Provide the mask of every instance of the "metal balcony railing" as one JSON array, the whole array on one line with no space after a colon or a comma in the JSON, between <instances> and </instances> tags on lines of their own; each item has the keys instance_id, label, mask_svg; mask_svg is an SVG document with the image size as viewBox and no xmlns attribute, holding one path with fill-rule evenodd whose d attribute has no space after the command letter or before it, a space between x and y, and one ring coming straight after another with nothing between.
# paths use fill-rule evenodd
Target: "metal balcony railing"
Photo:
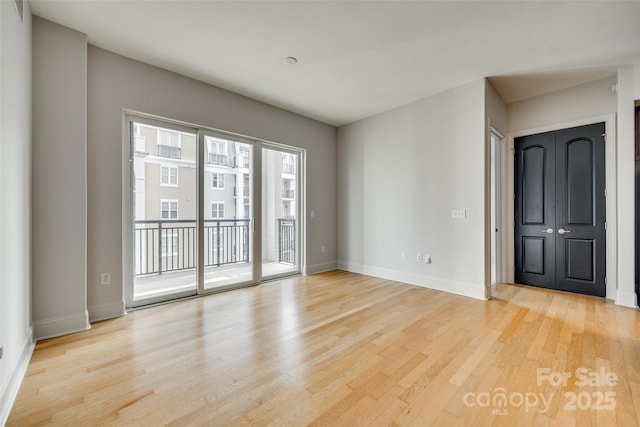
<instances>
[{"instance_id":1,"label":"metal balcony railing","mask_svg":"<svg viewBox=\"0 0 640 427\"><path fill-rule=\"evenodd\" d=\"M158 152L157 153L158 156L161 157L176 159L180 159L181 157L181 148L172 146L158 144L157 147Z\"/></svg>"},{"instance_id":2,"label":"metal balcony railing","mask_svg":"<svg viewBox=\"0 0 640 427\"><path fill-rule=\"evenodd\" d=\"M135 277L158 274L195 269L197 264L197 232L195 220L140 220L134 222L134 259ZM204 233L205 267L221 266L231 264L247 263L250 261L249 246L250 219L213 219L205 220ZM278 218L278 262L295 265L295 244L296 234L294 218Z\"/></svg>"},{"instance_id":3,"label":"metal balcony railing","mask_svg":"<svg viewBox=\"0 0 640 427\"><path fill-rule=\"evenodd\" d=\"M243 198L244 197L249 197L249 188L245 187L241 192L239 191L238 192L238 187L234 187L234 189L233 193L234 197L237 197L242 193Z\"/></svg>"},{"instance_id":4,"label":"metal balcony railing","mask_svg":"<svg viewBox=\"0 0 640 427\"><path fill-rule=\"evenodd\" d=\"M192 269L196 267L197 257L196 220L140 220L134 222L134 239L135 275L140 276ZM249 262L249 219L217 219L213 220L205 220L204 233L205 267Z\"/></svg>"},{"instance_id":5,"label":"metal balcony railing","mask_svg":"<svg viewBox=\"0 0 640 427\"><path fill-rule=\"evenodd\" d=\"M295 265L295 219L288 219L282 218L277 220L278 222L278 262Z\"/></svg>"},{"instance_id":6,"label":"metal balcony railing","mask_svg":"<svg viewBox=\"0 0 640 427\"><path fill-rule=\"evenodd\" d=\"M287 189L283 189L282 192L282 197L286 199L294 199L295 195L295 190Z\"/></svg>"},{"instance_id":7,"label":"metal balcony railing","mask_svg":"<svg viewBox=\"0 0 640 427\"><path fill-rule=\"evenodd\" d=\"M245 156L240 155L235 157L235 166L239 168L248 168L249 166L249 158Z\"/></svg>"},{"instance_id":8,"label":"metal balcony railing","mask_svg":"<svg viewBox=\"0 0 640 427\"><path fill-rule=\"evenodd\" d=\"M290 174L295 174L295 164L287 163L283 163L283 173Z\"/></svg>"},{"instance_id":9,"label":"metal balcony railing","mask_svg":"<svg viewBox=\"0 0 640 427\"><path fill-rule=\"evenodd\" d=\"M226 166L228 166L228 156L223 154L221 154L209 153L208 158L208 162L211 164Z\"/></svg>"}]
</instances>

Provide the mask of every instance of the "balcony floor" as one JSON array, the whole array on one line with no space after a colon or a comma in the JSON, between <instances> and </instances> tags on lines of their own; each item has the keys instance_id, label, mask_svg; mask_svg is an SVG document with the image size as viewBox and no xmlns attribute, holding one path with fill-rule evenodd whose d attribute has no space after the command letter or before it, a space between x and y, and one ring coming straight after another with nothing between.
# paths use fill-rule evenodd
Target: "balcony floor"
<instances>
[{"instance_id":1,"label":"balcony floor","mask_svg":"<svg viewBox=\"0 0 640 427\"><path fill-rule=\"evenodd\" d=\"M196 278L195 269L181 271L138 277L134 279L134 300L150 299L183 292L196 289ZM221 287L251 281L252 265L243 263L216 267L205 267L204 290L210 290ZM264 262L263 267L263 278L289 273L295 273L299 271L297 267L289 264L274 262Z\"/></svg>"}]
</instances>

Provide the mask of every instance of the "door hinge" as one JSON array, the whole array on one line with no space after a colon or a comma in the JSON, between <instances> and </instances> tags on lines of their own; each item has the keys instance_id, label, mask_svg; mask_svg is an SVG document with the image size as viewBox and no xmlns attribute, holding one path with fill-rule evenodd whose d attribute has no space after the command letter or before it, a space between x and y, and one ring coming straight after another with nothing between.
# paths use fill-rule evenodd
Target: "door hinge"
<instances>
[{"instance_id":1,"label":"door hinge","mask_svg":"<svg viewBox=\"0 0 640 427\"><path fill-rule=\"evenodd\" d=\"M605 142L606 142L607 138L607 135L608 134L604 133L600 136L602 136Z\"/></svg>"},{"instance_id":2,"label":"door hinge","mask_svg":"<svg viewBox=\"0 0 640 427\"><path fill-rule=\"evenodd\" d=\"M516 198L515 192L512 196L513 196L513 200L517 199Z\"/></svg>"},{"instance_id":3,"label":"door hinge","mask_svg":"<svg viewBox=\"0 0 640 427\"><path fill-rule=\"evenodd\" d=\"M604 197L607 197L607 190L605 187L604 192Z\"/></svg>"},{"instance_id":4,"label":"door hinge","mask_svg":"<svg viewBox=\"0 0 640 427\"><path fill-rule=\"evenodd\" d=\"M607 223L605 220L604 225L604 229L606 232L607 228Z\"/></svg>"},{"instance_id":5,"label":"door hinge","mask_svg":"<svg viewBox=\"0 0 640 427\"><path fill-rule=\"evenodd\" d=\"M604 280L604 284L607 285L607 278L605 275Z\"/></svg>"},{"instance_id":6,"label":"door hinge","mask_svg":"<svg viewBox=\"0 0 640 427\"><path fill-rule=\"evenodd\" d=\"M516 225L515 221L513 221L513 222L513 226L515 229Z\"/></svg>"}]
</instances>

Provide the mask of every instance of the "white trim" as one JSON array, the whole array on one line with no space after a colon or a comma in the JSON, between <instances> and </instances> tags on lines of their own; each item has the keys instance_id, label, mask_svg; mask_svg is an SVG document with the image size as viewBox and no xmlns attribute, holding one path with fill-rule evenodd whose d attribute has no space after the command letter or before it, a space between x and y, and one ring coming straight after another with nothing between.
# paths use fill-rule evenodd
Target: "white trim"
<instances>
[{"instance_id":1,"label":"white trim","mask_svg":"<svg viewBox=\"0 0 640 427\"><path fill-rule=\"evenodd\" d=\"M513 131L508 134L508 149L513 153L514 145L514 139L517 137L587 125L604 122L606 135L605 150L605 185L607 190L606 207L607 228L606 235L606 275L607 279L606 292L606 298L618 301L617 294L617 220L617 147L616 124L616 113L611 113L592 117L564 122L528 129ZM506 249L507 281L514 283L514 251L513 244L514 232L512 227L506 227L506 239L507 245ZM507 157L507 172L506 179L507 195L514 194L514 158L510 153ZM506 224L513 224L514 218L513 203L510 198L506 196Z\"/></svg>"},{"instance_id":2,"label":"white trim","mask_svg":"<svg viewBox=\"0 0 640 427\"><path fill-rule=\"evenodd\" d=\"M120 302L116 302L112 303L88 307L89 317L90 322L102 321L103 320L120 317L126 315L126 303L123 298Z\"/></svg>"},{"instance_id":3,"label":"white trim","mask_svg":"<svg viewBox=\"0 0 640 427\"><path fill-rule=\"evenodd\" d=\"M409 284L460 295L477 299L485 300L485 289L483 285L437 278L428 276L381 268L362 264L343 261L337 261L338 269L355 273L362 274Z\"/></svg>"},{"instance_id":4,"label":"white trim","mask_svg":"<svg viewBox=\"0 0 640 427\"><path fill-rule=\"evenodd\" d=\"M55 337L72 333L88 330L91 328L88 312L86 309L83 313L79 313L72 315L35 321L34 324L34 328L35 338L38 340Z\"/></svg>"},{"instance_id":5,"label":"white trim","mask_svg":"<svg viewBox=\"0 0 640 427\"><path fill-rule=\"evenodd\" d=\"M312 265L306 266L301 270L303 270L302 275L311 275L329 271L335 270L339 267L337 261L330 261L328 262L320 263Z\"/></svg>"},{"instance_id":6,"label":"white trim","mask_svg":"<svg viewBox=\"0 0 640 427\"><path fill-rule=\"evenodd\" d=\"M616 294L615 303L617 305L636 309L640 307L638 307L638 303L637 297L635 291L631 292L626 291L618 289Z\"/></svg>"},{"instance_id":7,"label":"white trim","mask_svg":"<svg viewBox=\"0 0 640 427\"><path fill-rule=\"evenodd\" d=\"M0 411L0 426L4 426L8 419L11 410L14 404L29 365L35 346L35 342L33 334L33 329L31 326L25 339L26 343L14 369L10 369L9 372L12 372L11 376L5 388L1 390Z\"/></svg>"}]
</instances>

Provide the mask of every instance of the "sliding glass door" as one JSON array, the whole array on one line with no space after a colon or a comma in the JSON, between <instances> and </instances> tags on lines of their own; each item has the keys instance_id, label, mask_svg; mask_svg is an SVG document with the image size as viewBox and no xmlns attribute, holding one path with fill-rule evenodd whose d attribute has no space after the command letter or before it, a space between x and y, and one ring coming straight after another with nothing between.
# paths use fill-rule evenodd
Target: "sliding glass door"
<instances>
[{"instance_id":1,"label":"sliding glass door","mask_svg":"<svg viewBox=\"0 0 640 427\"><path fill-rule=\"evenodd\" d=\"M253 144L239 140L203 132L204 157L203 168L203 211L204 281L204 291L243 284L250 284L254 282L253 265L253 229L252 214L253 210L252 193L253 175L252 171L253 155Z\"/></svg>"},{"instance_id":2,"label":"sliding glass door","mask_svg":"<svg viewBox=\"0 0 640 427\"><path fill-rule=\"evenodd\" d=\"M153 302L193 295L197 292L197 280L196 276L198 264L197 249L197 135L192 129L146 120L139 119L130 121L131 138L133 242L133 279L132 300L138 302Z\"/></svg>"},{"instance_id":3,"label":"sliding glass door","mask_svg":"<svg viewBox=\"0 0 640 427\"><path fill-rule=\"evenodd\" d=\"M299 235L300 237L299 210L300 179L298 174L300 159L299 153L273 147L262 147L262 186L262 277L267 279L300 272Z\"/></svg>"},{"instance_id":4,"label":"sliding glass door","mask_svg":"<svg viewBox=\"0 0 640 427\"><path fill-rule=\"evenodd\" d=\"M130 260L131 281L127 285L127 307L135 307L190 296L256 284L263 278L270 278L299 273L301 264L300 183L301 152L218 132L129 114L126 118L130 168L130 219L125 253Z\"/></svg>"}]
</instances>

